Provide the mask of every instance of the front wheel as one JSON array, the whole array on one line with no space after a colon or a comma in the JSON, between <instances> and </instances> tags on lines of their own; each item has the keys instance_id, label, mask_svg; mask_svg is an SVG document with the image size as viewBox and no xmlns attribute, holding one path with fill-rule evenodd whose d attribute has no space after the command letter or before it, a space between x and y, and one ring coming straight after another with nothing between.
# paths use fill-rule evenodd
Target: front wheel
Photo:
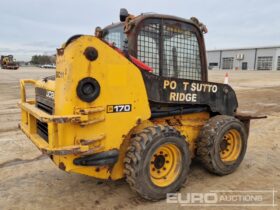
<instances>
[{"instance_id":1,"label":"front wheel","mask_svg":"<svg viewBox=\"0 0 280 210\"><path fill-rule=\"evenodd\" d=\"M204 126L201 130L199 136L197 140L197 158L201 161L205 168L209 170L209 171L218 175L224 175L229 174L235 171L242 161L246 152L248 135L245 127L243 123L234 117L222 115L217 115L219 116L212 117Z\"/></svg>"},{"instance_id":2,"label":"front wheel","mask_svg":"<svg viewBox=\"0 0 280 210\"><path fill-rule=\"evenodd\" d=\"M166 198L166 194L175 192L179 190L186 180L191 160L187 142L183 136L175 129L169 126L155 126L146 128L132 139L124 160L126 180L130 184L131 188L144 198L150 200L158 200Z\"/></svg>"}]
</instances>

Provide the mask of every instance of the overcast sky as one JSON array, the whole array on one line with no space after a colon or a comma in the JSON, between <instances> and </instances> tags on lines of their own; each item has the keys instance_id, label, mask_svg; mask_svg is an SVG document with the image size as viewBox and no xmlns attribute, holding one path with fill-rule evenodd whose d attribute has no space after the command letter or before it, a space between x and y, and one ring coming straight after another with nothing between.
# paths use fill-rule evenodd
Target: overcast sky
<instances>
[{"instance_id":1,"label":"overcast sky","mask_svg":"<svg viewBox=\"0 0 280 210\"><path fill-rule=\"evenodd\" d=\"M75 34L92 34L96 26L105 26L119 20L119 8L127 8L130 13L135 15L145 12L153 12L174 15L181 17L188 18L195 15L200 20L207 25L209 32L205 35L206 47L208 49L231 48L257 46L280 45L280 0L274 0L186 0L117 0L113 1L105 0L81 0L77 1L63 0L0 0L0 54L14 54L17 60L29 60L32 55L37 54L53 54L57 48L71 36Z\"/></svg>"}]
</instances>

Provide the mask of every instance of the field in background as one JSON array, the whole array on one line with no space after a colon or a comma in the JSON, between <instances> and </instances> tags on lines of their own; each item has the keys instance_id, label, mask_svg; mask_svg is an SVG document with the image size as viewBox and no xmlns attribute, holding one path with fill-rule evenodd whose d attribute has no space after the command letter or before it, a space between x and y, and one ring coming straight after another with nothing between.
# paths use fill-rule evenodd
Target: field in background
<instances>
[{"instance_id":1,"label":"field in background","mask_svg":"<svg viewBox=\"0 0 280 210\"><path fill-rule=\"evenodd\" d=\"M31 68L21 68L15 71L0 70L0 196L0 209L60 209L92 209L96 208L103 209L125 209L129 208L140 209L175 209L180 207L175 204L168 204L164 201L153 203L145 201L130 191L129 186L122 180L115 182L102 182L93 178L77 174L69 174L60 170L34 146L18 128L20 114L17 104L19 100L19 79L26 78L36 79L55 74L54 70ZM270 190L274 189L279 191L276 197L279 206L280 194L280 166L279 162L280 150L280 72L244 71L229 71L229 82L236 91L239 102L239 109L245 112L255 114L264 114L269 117L265 119L252 121L248 148L247 153L243 162L236 172L228 176L220 177L210 174L197 163L192 164L189 180L180 192L184 194L191 192L208 192L212 190ZM209 81L224 82L225 71L209 71ZM183 207L190 209L192 207Z\"/></svg>"}]
</instances>

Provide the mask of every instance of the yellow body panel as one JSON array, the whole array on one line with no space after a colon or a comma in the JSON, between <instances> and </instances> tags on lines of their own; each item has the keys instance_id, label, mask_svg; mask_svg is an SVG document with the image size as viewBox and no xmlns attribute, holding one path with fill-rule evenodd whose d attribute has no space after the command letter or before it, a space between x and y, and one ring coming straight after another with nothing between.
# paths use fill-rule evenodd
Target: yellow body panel
<instances>
[{"instance_id":1,"label":"yellow body panel","mask_svg":"<svg viewBox=\"0 0 280 210\"><path fill-rule=\"evenodd\" d=\"M159 124L174 126L177 129L185 136L190 145L190 148L193 153L195 147L194 143L198 135L200 129L209 118L209 113L199 113L168 117L150 120L151 113L144 82L140 70L125 57L97 38L92 36L82 36L68 45L62 52L58 53L57 60L56 78L55 81L50 80L46 81L40 80L41 81L25 80L21 81L21 101L19 105L22 110L22 115L21 128L37 147L47 154L51 156L56 165L64 170L88 175L103 179L119 179L124 176L123 169L123 161L128 144L132 133L138 132L147 127ZM28 101L25 95L25 83L31 83L38 87L55 92L55 111L54 115L50 115L42 111L35 106L35 100ZM78 166L73 164L73 160L81 155L97 153L113 149L119 149L119 155L118 162L111 168L108 166L97 167L89 166ZM93 102L89 103L80 100L76 93L76 89L79 81L86 77L91 77L96 79L100 85L100 94ZM37 120L48 124L48 143L37 134L36 125ZM132 110L130 112L109 113L110 105L131 104ZM98 58L91 62L85 57L84 52L87 47L94 47L98 52ZM84 141L91 142L85 146L82 142Z\"/></svg>"},{"instance_id":2,"label":"yellow body panel","mask_svg":"<svg viewBox=\"0 0 280 210\"><path fill-rule=\"evenodd\" d=\"M82 139L90 140L94 138L98 135L104 135L104 138L94 145L93 148L97 148L96 152L107 151L113 149L119 149L125 137L129 132L139 121L148 119L150 116L150 110L143 80L140 71L123 56L103 42L96 38L91 36L83 36L76 41L70 44L64 51L64 56L58 56L57 63L57 75L61 76L56 78L55 101L55 115L69 115L75 113L79 109L86 109L98 107L103 107L104 111L97 112L89 115L89 121L100 120L99 122L83 126L70 124L60 125L59 129L64 131L58 133L59 145L71 145L77 143ZM80 100L76 94L76 88L79 81L86 77L93 77L99 82L101 89L99 97L93 103L87 103ZM73 161L74 155L66 157L54 157L55 162L64 162L67 170L94 176L100 178L109 178L110 173L107 167L99 168L97 173L94 167L78 167L73 165ZM106 113L107 105L114 105L116 104L132 104L132 111L128 113ZM97 61L89 62L84 55L84 50L88 47L94 47L98 52L98 56Z\"/></svg>"},{"instance_id":3,"label":"yellow body panel","mask_svg":"<svg viewBox=\"0 0 280 210\"><path fill-rule=\"evenodd\" d=\"M89 145L88 151L99 152L106 151L119 148L129 131L142 121L150 118L150 110L144 83L140 71L122 55L100 40L92 36L83 36L73 42L64 49L63 55L58 55L57 62L56 78L55 83L49 80L46 84L44 81L37 81L35 86L55 91L55 114L47 119L46 114L41 113L34 105L21 103L23 115L28 115L33 121L29 123L32 128L30 131L25 129L25 133L36 136L36 130L35 117L48 122L49 138L49 144L48 148L51 154L55 154L53 151L57 148L75 148L75 145L80 145L80 140L94 140L99 136L103 137ZM89 175L105 179L109 178L110 174L107 167L99 168L97 173L94 167L87 167L77 166L73 164L73 160L77 155L72 154L70 155L53 155L54 162L58 165L64 163L66 171L71 171ZM101 89L99 97L91 103L83 102L77 97L76 90L79 81L86 77L90 77L94 78L99 82ZM112 113L106 113L107 105L115 105L118 104L132 104L132 112ZM96 61L90 62L84 55L84 50L88 47L94 47L98 52L98 57ZM59 123L53 121L54 116L60 118L64 116L67 122ZM26 119L22 119L22 128L28 123ZM38 111L31 111L32 108L26 109L29 105ZM35 144L40 148L44 143ZM89 110L88 114L84 114L84 110ZM75 123L75 115L79 119ZM90 110L98 110L95 112Z\"/></svg>"},{"instance_id":4,"label":"yellow body panel","mask_svg":"<svg viewBox=\"0 0 280 210\"><path fill-rule=\"evenodd\" d=\"M191 114L179 115L171 117L162 118L154 120L152 121L156 124L160 124L172 126L176 128L182 135L186 137L186 139L189 144L189 148L192 154L192 157L194 157L195 142L199 134L199 132L202 127L210 117L208 112L202 112L200 113L195 113Z\"/></svg>"}]
</instances>

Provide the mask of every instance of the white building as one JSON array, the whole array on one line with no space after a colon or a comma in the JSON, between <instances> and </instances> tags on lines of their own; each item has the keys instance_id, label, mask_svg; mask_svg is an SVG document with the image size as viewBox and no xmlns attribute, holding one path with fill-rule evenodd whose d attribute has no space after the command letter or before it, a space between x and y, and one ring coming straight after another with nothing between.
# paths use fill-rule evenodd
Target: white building
<instances>
[{"instance_id":1,"label":"white building","mask_svg":"<svg viewBox=\"0 0 280 210\"><path fill-rule=\"evenodd\" d=\"M265 47L245 48L231 49L211 50L207 51L207 60L209 69L222 69L229 70L233 69L248 70L280 70L280 46L275 46L271 47Z\"/></svg>"}]
</instances>

